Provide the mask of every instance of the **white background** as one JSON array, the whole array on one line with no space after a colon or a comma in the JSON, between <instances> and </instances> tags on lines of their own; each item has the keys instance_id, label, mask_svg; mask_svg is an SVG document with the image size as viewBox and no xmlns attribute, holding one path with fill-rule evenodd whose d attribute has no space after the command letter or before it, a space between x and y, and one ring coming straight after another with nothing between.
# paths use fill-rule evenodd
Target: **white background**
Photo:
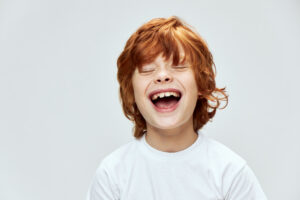
<instances>
[{"instance_id":1,"label":"white background","mask_svg":"<svg viewBox=\"0 0 300 200\"><path fill-rule=\"evenodd\" d=\"M203 132L221 142L246 159L258 178L269 200L300 200L299 184L300 172L299 116L300 18L300 2L296 0L268 1L253 0L249 1L229 0L190 1L186 0L143 1L49 0L1 0L0 5L0 200L84 200L89 185L96 169L103 157L121 145L133 140L132 125L124 116L119 102L116 61L130 35L140 26L152 18L176 15L192 25L207 42L213 54L217 69L217 87L226 87L229 95L229 104L226 109L217 111L215 118L204 127Z\"/></svg>"}]
</instances>

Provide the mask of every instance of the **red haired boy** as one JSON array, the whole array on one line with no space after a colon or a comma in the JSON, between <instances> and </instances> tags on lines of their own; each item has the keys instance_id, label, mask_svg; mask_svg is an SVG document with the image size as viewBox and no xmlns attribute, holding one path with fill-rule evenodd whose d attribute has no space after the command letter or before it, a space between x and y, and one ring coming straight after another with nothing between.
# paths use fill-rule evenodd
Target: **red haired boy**
<instances>
[{"instance_id":1,"label":"red haired boy","mask_svg":"<svg viewBox=\"0 0 300 200\"><path fill-rule=\"evenodd\" d=\"M202 134L200 130L209 120L213 118L222 100L228 103L228 96L225 92L225 88L217 88L215 81L215 67L212 56L206 44L199 35L177 17L173 16L169 18L155 18L143 25L130 37L117 61L118 71L117 75L120 86L120 97L125 116L134 123L134 140L120 147L104 158L98 168L88 191L87 200L226 200L263 200L267 199L255 175L244 159L219 142Z\"/></svg>"}]
</instances>

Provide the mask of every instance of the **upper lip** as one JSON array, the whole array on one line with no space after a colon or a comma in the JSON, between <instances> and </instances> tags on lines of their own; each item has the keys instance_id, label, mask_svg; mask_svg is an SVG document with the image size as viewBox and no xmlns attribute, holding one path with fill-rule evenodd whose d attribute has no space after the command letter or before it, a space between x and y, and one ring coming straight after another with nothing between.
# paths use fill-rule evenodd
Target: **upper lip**
<instances>
[{"instance_id":1,"label":"upper lip","mask_svg":"<svg viewBox=\"0 0 300 200\"><path fill-rule=\"evenodd\" d=\"M177 89L173 88L169 88L165 89L158 89L153 91L149 93L148 98L151 99L151 97L155 94L165 92L178 92L181 96L181 91Z\"/></svg>"}]
</instances>

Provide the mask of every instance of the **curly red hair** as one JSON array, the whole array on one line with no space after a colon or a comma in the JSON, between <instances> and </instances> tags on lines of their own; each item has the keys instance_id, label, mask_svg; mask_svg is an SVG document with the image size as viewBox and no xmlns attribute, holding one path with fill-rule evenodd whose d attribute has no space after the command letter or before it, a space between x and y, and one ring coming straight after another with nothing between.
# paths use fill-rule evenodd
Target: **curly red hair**
<instances>
[{"instance_id":1,"label":"curly red hair","mask_svg":"<svg viewBox=\"0 0 300 200\"><path fill-rule=\"evenodd\" d=\"M198 89L201 94L198 99L193 114L193 127L195 132L202 128L207 122L215 116L216 110L220 105L221 99L227 102L223 109L228 105L228 96L225 92L225 88L217 88L215 81L215 66L212 55L203 39L191 27L176 16L167 18L155 18L142 25L136 32L131 35L117 61L118 72L117 73L117 78L120 85L119 91L120 99L125 116L130 120L134 122L134 137L139 138L143 135L146 129L146 122L138 109L134 99L134 93L132 83L132 76L137 66L139 69L142 65L151 63L161 52L167 61L171 55L175 66L188 60L193 69ZM184 58L180 62L180 53L178 44L184 49ZM222 98L214 94L221 94Z\"/></svg>"}]
</instances>

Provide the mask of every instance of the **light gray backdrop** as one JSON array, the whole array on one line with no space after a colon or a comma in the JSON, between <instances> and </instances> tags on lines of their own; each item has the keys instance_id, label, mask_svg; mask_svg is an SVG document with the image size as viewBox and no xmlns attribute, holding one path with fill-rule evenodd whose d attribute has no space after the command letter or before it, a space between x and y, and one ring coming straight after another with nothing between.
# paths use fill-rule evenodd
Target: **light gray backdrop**
<instances>
[{"instance_id":1,"label":"light gray backdrop","mask_svg":"<svg viewBox=\"0 0 300 200\"><path fill-rule=\"evenodd\" d=\"M257 0L245 1L234 0L220 1L213 0L201 1L180 0L150 1L133 0L129 1L69 0L1 0L0 5L0 200L84 200L92 176L103 157L121 145L132 140L131 124L123 115L118 97L118 84L116 78L116 60L123 48L128 37L142 24L155 17L166 17L177 15L194 27L207 42L214 56L217 69L217 86L222 87L226 86L229 94L229 106L224 110L219 110L212 122L206 125L203 132L223 143L247 160L257 176L265 192L270 200L300 200L299 182L300 174L299 115L300 19L300 4L298 0L264 1Z\"/></svg>"}]
</instances>

